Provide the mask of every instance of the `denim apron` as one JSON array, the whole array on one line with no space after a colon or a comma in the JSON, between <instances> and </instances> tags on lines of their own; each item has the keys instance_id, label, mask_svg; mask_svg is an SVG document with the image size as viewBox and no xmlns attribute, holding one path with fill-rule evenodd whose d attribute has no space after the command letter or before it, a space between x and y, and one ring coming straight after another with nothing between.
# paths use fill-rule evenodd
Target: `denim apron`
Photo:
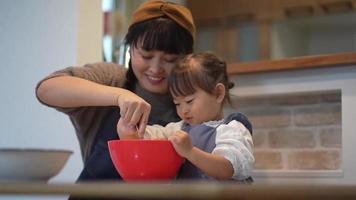
<instances>
[{"instance_id":1,"label":"denim apron","mask_svg":"<svg viewBox=\"0 0 356 200\"><path fill-rule=\"evenodd\" d=\"M84 165L84 168L77 181L88 181L123 180L116 170L111 160L107 143L110 140L119 139L116 129L117 122L120 116L118 108L113 108L103 122L99 130L93 145L92 153L91 154ZM211 127L203 125L190 126L186 124L182 128L184 131L189 132L193 145L207 152L211 153L215 146L216 127ZM177 179L211 179L211 177L207 176L200 170L187 160L183 165L178 175ZM242 113L233 113L223 120L222 124L226 124L233 120L240 121L252 134L252 126L248 119ZM154 118L150 116L148 125L156 124L165 125L168 123Z\"/></svg>"},{"instance_id":2,"label":"denim apron","mask_svg":"<svg viewBox=\"0 0 356 200\"><path fill-rule=\"evenodd\" d=\"M197 125L191 126L188 124L184 124L182 128L185 132L189 133L192 143L192 145L206 152L212 152L216 146L215 141L217 128L222 124L227 124L233 120L241 122L250 132L252 135L252 126L246 116L241 113L233 113L226 117L221 123L221 124L215 127L208 126L204 124ZM177 177L177 179L189 179L202 180L200 179L207 180L216 180L216 179L207 175L201 170L187 160L184 164L183 164ZM251 177L239 182L245 183L249 183L253 180ZM236 181L235 179L230 181Z\"/></svg>"}]
</instances>

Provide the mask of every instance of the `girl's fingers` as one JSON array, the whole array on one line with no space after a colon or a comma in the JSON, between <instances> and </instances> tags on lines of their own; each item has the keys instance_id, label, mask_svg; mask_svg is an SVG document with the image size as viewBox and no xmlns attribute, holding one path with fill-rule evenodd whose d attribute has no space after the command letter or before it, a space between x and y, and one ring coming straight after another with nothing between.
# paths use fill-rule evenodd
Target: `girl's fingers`
<instances>
[{"instance_id":1,"label":"girl's fingers","mask_svg":"<svg viewBox=\"0 0 356 200\"><path fill-rule=\"evenodd\" d=\"M178 136L175 134L173 135L171 135L168 139L174 144L178 144L180 140Z\"/></svg>"}]
</instances>

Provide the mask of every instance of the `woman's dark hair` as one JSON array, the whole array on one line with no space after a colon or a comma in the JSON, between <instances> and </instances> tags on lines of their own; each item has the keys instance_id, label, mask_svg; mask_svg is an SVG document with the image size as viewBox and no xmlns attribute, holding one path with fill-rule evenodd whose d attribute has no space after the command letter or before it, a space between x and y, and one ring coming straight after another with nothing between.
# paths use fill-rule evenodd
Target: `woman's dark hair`
<instances>
[{"instance_id":1,"label":"woman's dark hair","mask_svg":"<svg viewBox=\"0 0 356 200\"><path fill-rule=\"evenodd\" d=\"M217 56L209 52L200 53L190 54L185 57L180 61L179 66L173 69L169 77L168 82L170 92L175 96L186 96L194 94L196 92L196 88L199 88L212 95L217 84L220 83L225 86L225 95L224 100L227 100L230 104L230 98L229 91L234 85L234 83L230 82L228 76L226 66L226 62L221 60Z\"/></svg>"},{"instance_id":2,"label":"woman's dark hair","mask_svg":"<svg viewBox=\"0 0 356 200\"><path fill-rule=\"evenodd\" d=\"M166 17L161 17L157 18L151 19L131 25L125 38L125 44L130 47L137 47L142 45L142 48L147 51L156 50L163 51L170 54L178 54L183 55L191 53L193 50L193 38L189 31L182 27L170 18ZM130 89L134 86L137 80L133 72L130 59L129 63L129 67L128 71L126 75L126 79L125 88Z\"/></svg>"}]
</instances>

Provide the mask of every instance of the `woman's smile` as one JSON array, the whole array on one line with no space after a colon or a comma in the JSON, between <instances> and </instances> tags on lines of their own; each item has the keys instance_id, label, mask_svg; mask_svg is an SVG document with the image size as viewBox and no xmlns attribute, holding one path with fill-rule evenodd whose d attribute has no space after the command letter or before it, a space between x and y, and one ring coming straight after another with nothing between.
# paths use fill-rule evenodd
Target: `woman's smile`
<instances>
[{"instance_id":1,"label":"woman's smile","mask_svg":"<svg viewBox=\"0 0 356 200\"><path fill-rule=\"evenodd\" d=\"M149 82L153 85L161 84L165 79L165 77L158 76L146 75L147 78Z\"/></svg>"}]
</instances>

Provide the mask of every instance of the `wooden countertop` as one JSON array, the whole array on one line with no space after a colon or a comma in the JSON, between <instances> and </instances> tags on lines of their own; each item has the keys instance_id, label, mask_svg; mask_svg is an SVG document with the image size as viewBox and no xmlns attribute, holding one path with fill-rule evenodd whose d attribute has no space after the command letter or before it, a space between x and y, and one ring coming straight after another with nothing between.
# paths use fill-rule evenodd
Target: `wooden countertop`
<instances>
[{"instance_id":1,"label":"wooden countertop","mask_svg":"<svg viewBox=\"0 0 356 200\"><path fill-rule=\"evenodd\" d=\"M308 56L289 58L279 60L263 61L248 62L240 63L232 63L228 64L228 73L232 75L237 74L245 74L266 72L286 70L292 70L309 68L328 67L340 65L356 64L356 52L349 53L344 53L324 55L312 56Z\"/></svg>"},{"instance_id":2,"label":"wooden countertop","mask_svg":"<svg viewBox=\"0 0 356 200\"><path fill-rule=\"evenodd\" d=\"M167 183L137 183L109 182L85 183L76 184L70 183L50 183L48 184L39 182L9 183L0 183L0 195L7 195L11 194L22 195L69 195L94 198L97 197L115 198L154 199L217 199L221 200L226 199L271 199L275 200L282 199L302 199L306 200L311 199L356 199L356 185L338 185L286 184L257 184L245 185L233 183L191 182Z\"/></svg>"}]
</instances>

